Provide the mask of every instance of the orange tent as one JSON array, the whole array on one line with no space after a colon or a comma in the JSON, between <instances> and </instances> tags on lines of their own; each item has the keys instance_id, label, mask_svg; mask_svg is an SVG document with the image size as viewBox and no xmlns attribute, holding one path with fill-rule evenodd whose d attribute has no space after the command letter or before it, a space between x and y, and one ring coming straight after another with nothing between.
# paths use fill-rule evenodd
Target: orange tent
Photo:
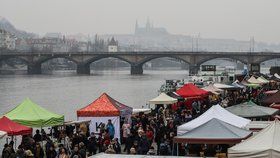
<instances>
[{"instance_id":1,"label":"orange tent","mask_svg":"<svg viewBox=\"0 0 280 158\"><path fill-rule=\"evenodd\" d=\"M117 101L109 96L108 94L104 93L102 95L90 104L87 106L77 111L77 116L80 117L96 117L115 116L122 116L130 114L132 114L132 108L125 105Z\"/></svg>"}]
</instances>

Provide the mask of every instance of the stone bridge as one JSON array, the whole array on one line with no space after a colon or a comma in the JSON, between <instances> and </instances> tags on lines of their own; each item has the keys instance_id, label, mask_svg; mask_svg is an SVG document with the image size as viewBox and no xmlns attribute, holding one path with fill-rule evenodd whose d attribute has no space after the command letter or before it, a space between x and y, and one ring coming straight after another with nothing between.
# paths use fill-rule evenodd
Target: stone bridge
<instances>
[{"instance_id":1,"label":"stone bridge","mask_svg":"<svg viewBox=\"0 0 280 158\"><path fill-rule=\"evenodd\" d=\"M16 58L21 60L25 62L28 68L28 74L41 74L41 67L42 63L55 58L65 58L76 63L77 65L77 74L90 74L90 64L94 62L102 59L111 57L119 59L128 63L131 65L131 74L143 74L143 70L142 66L147 62L154 59L158 58L167 57L173 58L189 64L190 69L189 70L191 75L199 72L200 65L207 61L218 58L227 58L237 60L247 65L251 68L259 71L260 63L270 59L280 58L280 53L274 52L196 52L174 51L156 51L134 52L28 52L4 51L0 51L0 61L7 60L11 58Z\"/></svg>"}]
</instances>

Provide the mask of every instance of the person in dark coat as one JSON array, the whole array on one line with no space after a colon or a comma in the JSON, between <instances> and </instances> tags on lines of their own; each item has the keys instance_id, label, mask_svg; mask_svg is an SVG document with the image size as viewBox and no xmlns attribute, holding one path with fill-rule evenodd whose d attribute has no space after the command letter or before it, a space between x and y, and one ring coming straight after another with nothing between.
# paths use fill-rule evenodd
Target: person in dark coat
<instances>
[{"instance_id":1,"label":"person in dark coat","mask_svg":"<svg viewBox=\"0 0 280 158\"><path fill-rule=\"evenodd\" d=\"M49 158L56 158L57 154L55 150L54 151L54 146L49 146L51 147L47 150L46 151L46 157Z\"/></svg>"}]
</instances>

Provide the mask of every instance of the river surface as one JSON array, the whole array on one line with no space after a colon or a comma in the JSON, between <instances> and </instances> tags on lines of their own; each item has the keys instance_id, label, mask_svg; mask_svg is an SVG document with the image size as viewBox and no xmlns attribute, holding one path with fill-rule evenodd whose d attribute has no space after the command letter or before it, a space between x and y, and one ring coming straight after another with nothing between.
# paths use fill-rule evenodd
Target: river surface
<instances>
[{"instance_id":1,"label":"river surface","mask_svg":"<svg viewBox=\"0 0 280 158\"><path fill-rule=\"evenodd\" d=\"M115 99L129 106L136 108L140 108L145 105L149 100L158 95L158 91L160 87L165 81L165 79L180 79L187 78L188 70L170 70L166 71L162 70L145 70L143 75L131 76L129 70L107 70L105 71L94 71L91 75L79 76L73 71L56 71L51 74L35 75L0 75L0 114L3 114L14 108L17 105L21 103L24 99L28 97L39 105L51 111L65 115L65 120L76 120L76 110L77 110L89 104L105 92Z\"/></svg>"}]
</instances>

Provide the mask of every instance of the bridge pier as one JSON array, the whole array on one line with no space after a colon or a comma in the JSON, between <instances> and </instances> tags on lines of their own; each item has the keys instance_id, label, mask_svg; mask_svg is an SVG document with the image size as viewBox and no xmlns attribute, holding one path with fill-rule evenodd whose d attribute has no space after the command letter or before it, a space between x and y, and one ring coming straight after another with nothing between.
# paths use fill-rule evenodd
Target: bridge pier
<instances>
[{"instance_id":1,"label":"bridge pier","mask_svg":"<svg viewBox=\"0 0 280 158\"><path fill-rule=\"evenodd\" d=\"M200 69L200 66L194 65L190 65L189 68L189 76L197 75Z\"/></svg>"},{"instance_id":2,"label":"bridge pier","mask_svg":"<svg viewBox=\"0 0 280 158\"><path fill-rule=\"evenodd\" d=\"M89 75L90 73L90 65L88 64L78 64L77 67L77 74L84 74Z\"/></svg>"},{"instance_id":3,"label":"bridge pier","mask_svg":"<svg viewBox=\"0 0 280 158\"><path fill-rule=\"evenodd\" d=\"M143 69L142 65L131 65L131 75L142 75L143 73Z\"/></svg>"},{"instance_id":4,"label":"bridge pier","mask_svg":"<svg viewBox=\"0 0 280 158\"><path fill-rule=\"evenodd\" d=\"M31 75L34 74L41 74L42 72L41 68L41 64L30 64L32 65L28 65L27 68L27 73Z\"/></svg>"}]
</instances>

